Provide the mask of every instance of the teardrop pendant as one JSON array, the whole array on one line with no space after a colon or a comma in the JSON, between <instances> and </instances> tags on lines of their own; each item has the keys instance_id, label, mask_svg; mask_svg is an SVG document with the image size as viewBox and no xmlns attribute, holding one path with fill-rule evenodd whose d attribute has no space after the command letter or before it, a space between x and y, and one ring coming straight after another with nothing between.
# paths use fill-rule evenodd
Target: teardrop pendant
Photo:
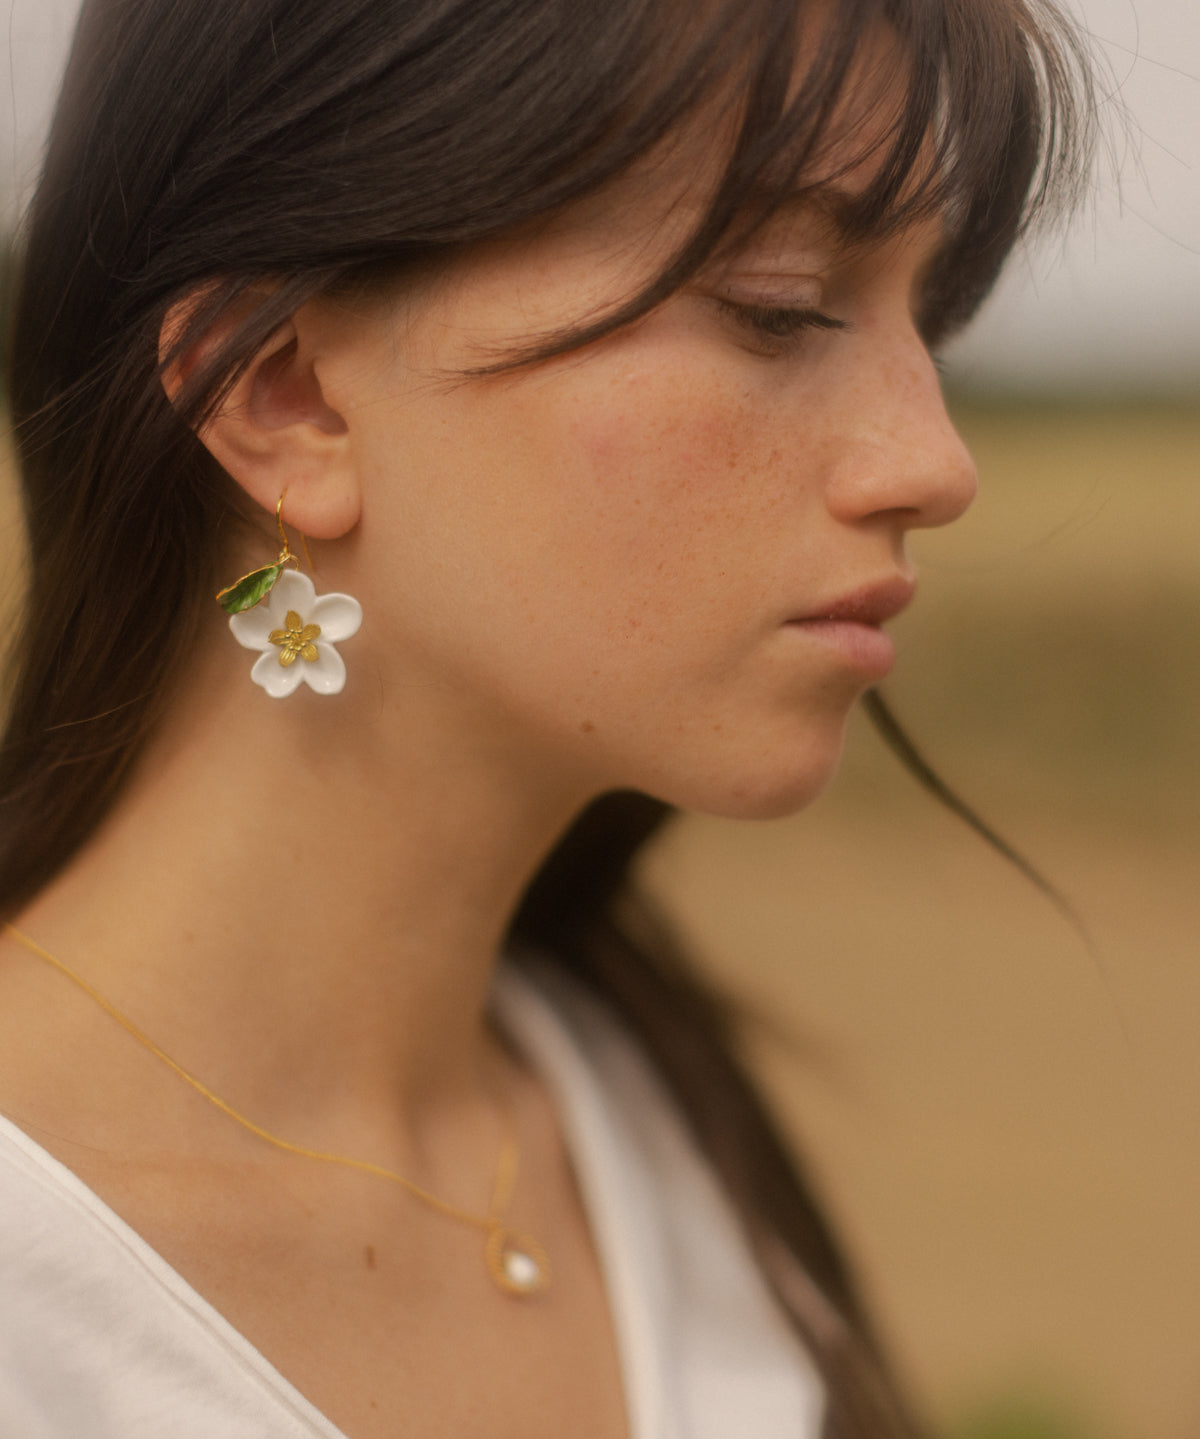
<instances>
[{"instance_id":1,"label":"teardrop pendant","mask_svg":"<svg viewBox=\"0 0 1200 1439\"><path fill-rule=\"evenodd\" d=\"M549 1286L551 1270L549 1259L544 1249L534 1240L497 1224L489 1232L485 1248L485 1259L489 1273L500 1290L518 1297L530 1297L543 1291Z\"/></svg>"}]
</instances>

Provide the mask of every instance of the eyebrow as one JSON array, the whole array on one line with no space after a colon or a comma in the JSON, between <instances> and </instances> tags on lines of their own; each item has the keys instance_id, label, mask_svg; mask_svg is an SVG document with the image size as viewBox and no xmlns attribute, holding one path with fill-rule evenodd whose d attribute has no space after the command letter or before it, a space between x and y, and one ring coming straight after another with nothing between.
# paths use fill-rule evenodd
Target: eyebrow
<instances>
[{"instance_id":1,"label":"eyebrow","mask_svg":"<svg viewBox=\"0 0 1200 1439\"><path fill-rule=\"evenodd\" d=\"M776 221L817 219L825 232L821 240L839 246L848 242L860 228L859 205L861 194L833 181L818 181L782 192L759 177L748 189L731 228L733 234L742 236L734 245L742 243L751 235L768 228ZM739 220L749 223L744 229Z\"/></svg>"},{"instance_id":2,"label":"eyebrow","mask_svg":"<svg viewBox=\"0 0 1200 1439\"><path fill-rule=\"evenodd\" d=\"M857 214L857 208L862 192L855 192L833 181L819 181L772 200L767 193L760 194L759 199L781 213L799 213L814 211L829 222L840 236L853 229Z\"/></svg>"},{"instance_id":3,"label":"eyebrow","mask_svg":"<svg viewBox=\"0 0 1200 1439\"><path fill-rule=\"evenodd\" d=\"M819 180L807 184L799 183L789 191L782 191L758 177L749 187L742 209L744 217L749 221L749 234L767 228L778 217L784 220L815 217L827 228L823 240L839 247L870 249L874 245L910 225L932 217L920 205L906 217L903 204L889 205L882 215L873 216L865 210L864 203L871 192L871 186L851 187L836 180ZM736 231L739 225L736 219L732 228Z\"/></svg>"}]
</instances>

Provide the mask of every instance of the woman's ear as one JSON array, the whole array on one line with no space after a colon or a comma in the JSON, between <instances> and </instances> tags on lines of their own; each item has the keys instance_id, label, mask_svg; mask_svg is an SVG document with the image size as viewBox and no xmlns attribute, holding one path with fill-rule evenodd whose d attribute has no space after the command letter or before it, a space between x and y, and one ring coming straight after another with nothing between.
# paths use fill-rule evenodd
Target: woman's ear
<instances>
[{"instance_id":1,"label":"woman's ear","mask_svg":"<svg viewBox=\"0 0 1200 1439\"><path fill-rule=\"evenodd\" d=\"M248 496L265 511L273 513L280 495L287 490L287 520L312 538L333 540L348 532L359 519L361 498L347 422L327 401L319 378L325 334L312 305L303 307L267 340L224 398L218 410L197 430L197 437ZM245 316L241 313L219 321L167 365L162 380L168 398L174 401L188 376L223 342ZM160 335L160 354L169 354L196 300L182 300L167 313Z\"/></svg>"}]
</instances>

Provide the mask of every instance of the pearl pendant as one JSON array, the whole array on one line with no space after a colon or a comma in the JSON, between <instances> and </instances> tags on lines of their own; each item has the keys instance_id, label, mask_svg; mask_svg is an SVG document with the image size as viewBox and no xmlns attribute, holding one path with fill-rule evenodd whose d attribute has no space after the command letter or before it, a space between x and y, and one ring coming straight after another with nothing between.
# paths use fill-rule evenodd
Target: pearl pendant
<instances>
[{"instance_id":1,"label":"pearl pendant","mask_svg":"<svg viewBox=\"0 0 1200 1439\"><path fill-rule=\"evenodd\" d=\"M503 1258L503 1265L506 1278L513 1288L523 1292L539 1288L542 1281L540 1268L532 1257L519 1249L511 1248L506 1251Z\"/></svg>"},{"instance_id":2,"label":"pearl pendant","mask_svg":"<svg viewBox=\"0 0 1200 1439\"><path fill-rule=\"evenodd\" d=\"M489 1233L485 1250L487 1266L493 1281L505 1292L518 1297L530 1297L546 1289L550 1281L550 1266L548 1257L540 1245L529 1237L514 1233L497 1224Z\"/></svg>"}]
</instances>

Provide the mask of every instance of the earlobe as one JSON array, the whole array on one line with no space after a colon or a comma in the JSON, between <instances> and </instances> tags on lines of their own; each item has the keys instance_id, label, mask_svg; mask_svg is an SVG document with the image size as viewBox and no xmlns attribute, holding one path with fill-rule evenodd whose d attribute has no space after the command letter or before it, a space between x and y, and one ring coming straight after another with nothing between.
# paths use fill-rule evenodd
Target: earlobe
<instances>
[{"instance_id":1,"label":"earlobe","mask_svg":"<svg viewBox=\"0 0 1200 1439\"><path fill-rule=\"evenodd\" d=\"M218 410L198 428L197 437L238 485L261 508L273 513L279 496L286 489L289 521L314 539L335 539L345 534L358 522L360 498L347 421L326 399L319 377L319 355L314 332L301 311L272 334L226 394ZM209 358L245 316L240 314L219 322L168 363L163 372L164 390L173 402L190 375ZM167 314L160 337L160 355L169 356L195 302L183 301Z\"/></svg>"}]
</instances>

